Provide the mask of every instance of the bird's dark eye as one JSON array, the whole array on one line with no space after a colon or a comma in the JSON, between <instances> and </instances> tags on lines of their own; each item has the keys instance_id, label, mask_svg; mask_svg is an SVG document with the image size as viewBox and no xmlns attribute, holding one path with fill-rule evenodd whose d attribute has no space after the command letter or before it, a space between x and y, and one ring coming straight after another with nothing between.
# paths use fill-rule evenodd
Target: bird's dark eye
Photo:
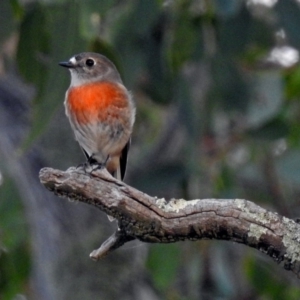
<instances>
[{"instance_id":1,"label":"bird's dark eye","mask_svg":"<svg viewBox=\"0 0 300 300\"><path fill-rule=\"evenodd\" d=\"M88 59L86 60L86 64L88 67L92 67L94 64L95 63L93 59Z\"/></svg>"}]
</instances>

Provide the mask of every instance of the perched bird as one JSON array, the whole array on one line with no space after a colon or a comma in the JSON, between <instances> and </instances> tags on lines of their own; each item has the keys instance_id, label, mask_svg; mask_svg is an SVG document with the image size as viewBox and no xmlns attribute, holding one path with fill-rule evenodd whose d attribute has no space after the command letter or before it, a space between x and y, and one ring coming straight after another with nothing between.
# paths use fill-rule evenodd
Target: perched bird
<instances>
[{"instance_id":1,"label":"perched bird","mask_svg":"<svg viewBox=\"0 0 300 300\"><path fill-rule=\"evenodd\" d=\"M99 167L106 167L109 172L118 179L123 180L126 169L127 158L133 126L135 119L135 106L131 95L123 84L119 73L113 63L103 55L96 53L86 52L75 55L66 62L60 62L59 65L68 68L71 74L71 83L66 93L65 100L65 110L76 138L87 158L89 164Z\"/></svg>"}]
</instances>

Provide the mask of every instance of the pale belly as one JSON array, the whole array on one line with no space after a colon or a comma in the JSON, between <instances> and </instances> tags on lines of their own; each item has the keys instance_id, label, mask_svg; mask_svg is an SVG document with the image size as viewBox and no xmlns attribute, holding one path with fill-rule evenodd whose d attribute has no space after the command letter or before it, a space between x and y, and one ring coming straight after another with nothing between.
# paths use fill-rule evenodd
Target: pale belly
<instances>
[{"instance_id":1,"label":"pale belly","mask_svg":"<svg viewBox=\"0 0 300 300\"><path fill-rule=\"evenodd\" d=\"M107 161L108 157L119 155L129 140L132 132L133 122L131 118L131 114L123 112L120 117L119 115L107 119L107 122L95 122L83 125L78 123L77 120L71 117L66 106L66 113L69 118L71 126L74 132L76 140L89 156L91 156L100 163L103 163Z\"/></svg>"},{"instance_id":2,"label":"pale belly","mask_svg":"<svg viewBox=\"0 0 300 300\"><path fill-rule=\"evenodd\" d=\"M114 156L120 154L123 149L130 138L131 130L126 129L119 124L113 125L99 124L80 126L80 130L74 130L76 139L80 145L86 152L100 163L103 163L107 160L108 156Z\"/></svg>"}]
</instances>

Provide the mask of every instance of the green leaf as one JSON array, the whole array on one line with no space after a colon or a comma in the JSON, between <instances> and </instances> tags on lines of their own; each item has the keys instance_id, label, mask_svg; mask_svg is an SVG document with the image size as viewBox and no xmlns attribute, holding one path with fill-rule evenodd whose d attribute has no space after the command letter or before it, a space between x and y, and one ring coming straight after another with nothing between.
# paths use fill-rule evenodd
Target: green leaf
<instances>
[{"instance_id":1,"label":"green leaf","mask_svg":"<svg viewBox=\"0 0 300 300\"><path fill-rule=\"evenodd\" d=\"M276 140L282 138L284 138L288 136L290 131L289 126L286 122L279 118L274 118L261 126L255 129L250 130L245 133L251 138L258 139L264 141L269 141Z\"/></svg>"},{"instance_id":2,"label":"green leaf","mask_svg":"<svg viewBox=\"0 0 300 300\"><path fill-rule=\"evenodd\" d=\"M147 44L149 33L155 24L156 23L159 11L159 7L157 1L131 1L124 9L124 13L120 13L121 17L115 22L111 32L113 44L120 54L122 58L122 62L124 73L124 80L126 85L130 88L134 85L135 81L139 74L143 73L143 68L145 64L145 57L148 51Z\"/></svg>"},{"instance_id":3,"label":"green leaf","mask_svg":"<svg viewBox=\"0 0 300 300\"><path fill-rule=\"evenodd\" d=\"M190 12L190 1L181 1L176 11L173 22L172 40L168 55L170 67L176 77L182 65L194 55L199 57L199 49L203 49L202 36L202 23L203 19L193 16ZM202 53L204 51L200 51Z\"/></svg>"},{"instance_id":4,"label":"green leaf","mask_svg":"<svg viewBox=\"0 0 300 300\"><path fill-rule=\"evenodd\" d=\"M245 261L245 269L247 276L258 294L265 299L269 299L284 300L288 299L291 300L299 300L300 291L295 291L295 288L288 286L287 282L278 279L275 275L277 273L273 267L267 264L263 264L252 257L248 257Z\"/></svg>"},{"instance_id":5,"label":"green leaf","mask_svg":"<svg viewBox=\"0 0 300 300\"><path fill-rule=\"evenodd\" d=\"M294 149L296 150L292 150L288 151L278 159L276 161L276 165L278 172L279 175L280 173L281 178L292 183L299 185L300 181L300 153L298 149Z\"/></svg>"},{"instance_id":6,"label":"green leaf","mask_svg":"<svg viewBox=\"0 0 300 300\"><path fill-rule=\"evenodd\" d=\"M171 84L172 82L170 69L168 67L167 62L165 58L164 31L167 25L167 21L165 16L161 16L158 20L154 25L149 35L144 38L145 54L145 58L148 78L141 84L142 89L149 95L152 100L160 104L169 104L172 100L172 89Z\"/></svg>"},{"instance_id":7,"label":"green leaf","mask_svg":"<svg viewBox=\"0 0 300 300\"><path fill-rule=\"evenodd\" d=\"M253 17L246 6L247 5L243 5L242 9L238 9L238 13L234 14L230 17L222 18L218 18L216 24L216 29L219 47L219 49L223 55L232 56L244 57L247 52L253 52L254 48L256 53L260 53L265 52L271 48L274 44L274 33L269 23Z\"/></svg>"},{"instance_id":8,"label":"green leaf","mask_svg":"<svg viewBox=\"0 0 300 300\"><path fill-rule=\"evenodd\" d=\"M190 90L190 86L188 84L186 80L183 76L178 75L176 79L176 85L174 88L174 102L178 102L178 111L182 124L186 127L186 131L191 138L195 141L199 135L197 123L199 115L191 96Z\"/></svg>"},{"instance_id":9,"label":"green leaf","mask_svg":"<svg viewBox=\"0 0 300 300\"><path fill-rule=\"evenodd\" d=\"M295 113L297 115L294 115L294 120L290 122L289 129L288 144L292 147L298 147L299 149L300 143L300 124L298 115L299 107L299 103L296 104L298 105L291 105L290 107L291 111L293 109L295 110L291 113Z\"/></svg>"},{"instance_id":10,"label":"green leaf","mask_svg":"<svg viewBox=\"0 0 300 300\"><path fill-rule=\"evenodd\" d=\"M10 0L11 7L14 15L17 20L21 20L22 17L24 13L24 11L23 7L18 0ZM6 2L8 2L7 0ZM1 21L0 23L2 23Z\"/></svg>"},{"instance_id":11,"label":"green leaf","mask_svg":"<svg viewBox=\"0 0 300 300\"><path fill-rule=\"evenodd\" d=\"M248 106L250 93L248 84L247 84L245 75L236 63L232 60L227 57L220 54L215 57L212 61L213 80L214 79L212 91L215 97L214 98L218 99L223 109L230 111L245 111Z\"/></svg>"},{"instance_id":12,"label":"green leaf","mask_svg":"<svg viewBox=\"0 0 300 300\"><path fill-rule=\"evenodd\" d=\"M298 66L288 71L287 70L286 79L286 83L285 87L286 95L288 99L292 99L295 97L300 97L300 66Z\"/></svg>"},{"instance_id":13,"label":"green leaf","mask_svg":"<svg viewBox=\"0 0 300 300\"><path fill-rule=\"evenodd\" d=\"M65 4L61 4L46 6L42 9L38 8L37 12L43 11L43 14L46 14L45 24L40 24L50 36L51 43L46 44L49 49L49 53L44 61L43 72L39 72L36 85L37 89L37 95L34 102L33 120L32 129L24 145L25 148L37 137L43 132L58 107L63 105L64 96L69 84L69 75L67 71L58 66L59 61L68 59L76 53L84 51L87 47L87 43L81 39L78 33L80 7L74 1L69 1ZM26 41L26 35L24 35L24 47L20 61L20 65L26 63L27 68L26 72L34 72L26 55L26 48L28 53L29 46ZM34 28L32 28L34 38L38 38ZM36 22L38 21L29 19L29 22ZM36 52L34 48L30 51ZM36 18L35 14L31 17ZM38 76L30 74L32 76Z\"/></svg>"},{"instance_id":14,"label":"green leaf","mask_svg":"<svg viewBox=\"0 0 300 300\"><path fill-rule=\"evenodd\" d=\"M3 183L0 187L0 216L1 214L0 223L1 234L0 247L0 272L1 276L0 285L0 298L4 300L9 300L14 298L16 294L24 292L27 282L30 270L30 263L28 247L28 230L22 205L14 181L7 177L4 177Z\"/></svg>"},{"instance_id":15,"label":"green leaf","mask_svg":"<svg viewBox=\"0 0 300 300\"><path fill-rule=\"evenodd\" d=\"M47 67L46 62L46 58L49 53L49 33L46 28L46 12L40 4L36 3L25 16L20 28L20 35L17 53L17 60L20 72L26 80L41 88L44 87L46 80L45 75Z\"/></svg>"},{"instance_id":16,"label":"green leaf","mask_svg":"<svg viewBox=\"0 0 300 300\"><path fill-rule=\"evenodd\" d=\"M130 20L127 20L131 23L130 24L135 26L135 28L130 27L130 30L134 30L135 35L139 36L141 37L146 35L150 32L153 25L156 22L159 11L159 6L157 1L135 1L134 9Z\"/></svg>"},{"instance_id":17,"label":"green leaf","mask_svg":"<svg viewBox=\"0 0 300 300\"><path fill-rule=\"evenodd\" d=\"M6 0L5 1L1 1L0 18L0 25L1 23L0 30L0 47L1 47L3 42L8 38L15 28L16 27L16 23L14 20L13 10L11 4Z\"/></svg>"},{"instance_id":18,"label":"green leaf","mask_svg":"<svg viewBox=\"0 0 300 300\"><path fill-rule=\"evenodd\" d=\"M99 37L97 37L97 36L90 40L88 47L89 51L94 52L100 53L105 56L109 58L116 66L116 67L122 76L122 66L119 58L113 46L107 42Z\"/></svg>"},{"instance_id":19,"label":"green leaf","mask_svg":"<svg viewBox=\"0 0 300 300\"><path fill-rule=\"evenodd\" d=\"M177 244L168 244L166 245L162 244L159 245L151 245L150 251L146 265L150 272L151 272L152 278L157 288L161 290L165 290L167 288L172 284L174 280L180 264L180 256L181 252Z\"/></svg>"},{"instance_id":20,"label":"green leaf","mask_svg":"<svg viewBox=\"0 0 300 300\"><path fill-rule=\"evenodd\" d=\"M102 23L105 22L105 15L107 11L111 8L116 5L117 1L115 0L87 0L83 1L79 1L78 4L80 7L80 13L79 18L80 28L79 26L81 36L82 36L88 39L93 39L97 34L99 36Z\"/></svg>"},{"instance_id":21,"label":"green leaf","mask_svg":"<svg viewBox=\"0 0 300 300\"><path fill-rule=\"evenodd\" d=\"M114 6L118 4L118 1L116 0L86 0L84 1L85 5L89 7L90 11L97 12L98 12L102 15L104 14L110 9Z\"/></svg>"},{"instance_id":22,"label":"green leaf","mask_svg":"<svg viewBox=\"0 0 300 300\"><path fill-rule=\"evenodd\" d=\"M227 17L236 14L239 9L243 3L239 0L230 0L232 1L224 0L213 0L214 6L217 14L223 16Z\"/></svg>"},{"instance_id":23,"label":"green leaf","mask_svg":"<svg viewBox=\"0 0 300 300\"><path fill-rule=\"evenodd\" d=\"M271 119L279 113L282 107L283 103L283 81L282 74L278 71L262 71L249 75L249 86L252 92L251 96L252 100L249 104L246 115L248 126L257 127Z\"/></svg>"},{"instance_id":24,"label":"green leaf","mask_svg":"<svg viewBox=\"0 0 300 300\"><path fill-rule=\"evenodd\" d=\"M216 197L223 198L232 198L238 192L235 188L235 184L234 184L236 180L232 169L228 167L228 165L224 163L222 163L219 174L214 181L214 185L216 196Z\"/></svg>"},{"instance_id":25,"label":"green leaf","mask_svg":"<svg viewBox=\"0 0 300 300\"><path fill-rule=\"evenodd\" d=\"M217 33L220 49L224 54L235 55L244 52L246 46L249 40L249 34L252 21L253 23L253 18L251 17L248 9L244 5L237 15L236 14L230 18L220 19L218 24L217 22Z\"/></svg>"},{"instance_id":26,"label":"green leaf","mask_svg":"<svg viewBox=\"0 0 300 300\"><path fill-rule=\"evenodd\" d=\"M165 190L174 186L175 186L185 178L186 172L184 166L180 163L161 163L155 164L147 172L143 172L143 174L138 174L138 177L133 178L132 181L135 182L135 186L139 189L147 193L151 194L156 193L154 194L158 196L163 194Z\"/></svg>"},{"instance_id":27,"label":"green leaf","mask_svg":"<svg viewBox=\"0 0 300 300\"><path fill-rule=\"evenodd\" d=\"M279 23L278 28L283 28L285 32L287 35L288 41L294 46L298 48L300 48L300 37L299 33L300 23L300 9L299 5L296 1L292 0L279 0L275 8L279 17Z\"/></svg>"}]
</instances>

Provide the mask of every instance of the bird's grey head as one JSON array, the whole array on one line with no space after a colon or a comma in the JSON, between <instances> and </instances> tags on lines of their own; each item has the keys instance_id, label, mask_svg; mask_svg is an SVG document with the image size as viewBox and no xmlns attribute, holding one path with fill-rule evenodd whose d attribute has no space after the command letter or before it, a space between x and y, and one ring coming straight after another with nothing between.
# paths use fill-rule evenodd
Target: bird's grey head
<instances>
[{"instance_id":1,"label":"bird's grey head","mask_svg":"<svg viewBox=\"0 0 300 300\"><path fill-rule=\"evenodd\" d=\"M96 53L89 52L85 52L72 56L69 61L65 62L61 62L58 64L69 69L71 73L71 86L79 86L87 83L91 83L97 81L110 81L120 83L122 83L119 73L113 63L103 55Z\"/></svg>"}]
</instances>

